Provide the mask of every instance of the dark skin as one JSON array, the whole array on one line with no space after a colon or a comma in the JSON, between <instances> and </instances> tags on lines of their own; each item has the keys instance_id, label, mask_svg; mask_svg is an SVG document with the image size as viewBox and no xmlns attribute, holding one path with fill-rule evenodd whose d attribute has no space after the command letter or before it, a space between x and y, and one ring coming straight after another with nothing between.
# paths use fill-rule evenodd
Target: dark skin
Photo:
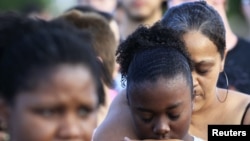
<instances>
[{"instance_id":1,"label":"dark skin","mask_svg":"<svg viewBox=\"0 0 250 141\"><path fill-rule=\"evenodd\" d=\"M61 65L51 75L39 84L35 90L19 92L15 98L15 102L13 106L6 105L4 114L2 110L1 116L5 117L6 122L8 122L11 140L20 141L44 141L67 140L72 140L91 141L93 132L97 125L98 100L96 87L92 75L87 67L80 65Z\"/></svg>"},{"instance_id":2,"label":"dark skin","mask_svg":"<svg viewBox=\"0 0 250 141\"><path fill-rule=\"evenodd\" d=\"M154 82L148 82L148 81L135 84L136 86L132 86L128 88L129 101L129 105L134 126L136 132L139 139L180 139L191 140L192 137L187 133L191 119L192 107L191 91L189 86L183 76L184 75L177 75L172 78L168 79L160 77Z\"/></svg>"},{"instance_id":3,"label":"dark skin","mask_svg":"<svg viewBox=\"0 0 250 141\"><path fill-rule=\"evenodd\" d=\"M130 123L125 121L126 123L135 128L131 129L126 128L126 126L117 130L117 126L113 129L113 134L109 134L102 132L98 132L101 130L96 130L96 134L98 134L98 136L94 136L94 141L105 140L116 140L120 136L129 137L124 139L128 141L131 139L140 139L142 140L147 139L147 141L154 140L163 140L182 139L188 141L193 140L192 136L189 135L187 131L190 123L192 110L192 105L190 85L189 87L181 74L173 79L169 80L163 78L159 78L155 83L147 82L143 83L134 89L132 88L129 95L130 102L128 107L127 100L123 101L126 96L124 93L118 96L111 106L123 111L124 112L119 112L121 117L125 118L130 121ZM98 129L104 128L109 121L114 125L117 123L121 124L119 120L120 116L116 117L116 119L112 118L112 114L116 114L116 111L112 110L108 112L108 116L103 123ZM102 133L102 139L97 137ZM108 129L112 131L112 126ZM116 105L119 104L119 107L113 105ZM127 113L134 113L131 115ZM128 114L123 114L125 112ZM123 130L123 132L119 131Z\"/></svg>"}]
</instances>

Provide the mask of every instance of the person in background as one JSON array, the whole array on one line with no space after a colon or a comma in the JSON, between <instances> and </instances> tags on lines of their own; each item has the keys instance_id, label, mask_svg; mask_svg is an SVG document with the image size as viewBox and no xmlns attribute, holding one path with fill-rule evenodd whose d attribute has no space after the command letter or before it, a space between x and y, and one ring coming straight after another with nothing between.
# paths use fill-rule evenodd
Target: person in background
<instances>
[{"instance_id":1,"label":"person in background","mask_svg":"<svg viewBox=\"0 0 250 141\"><path fill-rule=\"evenodd\" d=\"M116 43L114 35L111 29L107 20L100 15L96 13L92 12L81 12L78 10L69 10L71 11L67 12L60 16L54 19L55 20L64 20L69 23L76 27L80 30L86 30L91 33L91 35L93 38L92 44L98 58L101 60L102 64L102 77L105 93L105 105L101 107L99 114L98 121L98 125L100 124L105 117L107 113L109 106L113 99L117 94L113 87L114 87L114 78L117 76L114 76L115 70L115 57L115 52L117 48L117 43Z\"/></svg>"},{"instance_id":2,"label":"person in background","mask_svg":"<svg viewBox=\"0 0 250 141\"><path fill-rule=\"evenodd\" d=\"M28 3L21 8L20 13L21 13L25 16L26 16L37 19L37 18L45 20L50 20L52 18L52 14L48 11L42 6L35 2L30 2Z\"/></svg>"},{"instance_id":3,"label":"person in background","mask_svg":"<svg viewBox=\"0 0 250 141\"><path fill-rule=\"evenodd\" d=\"M79 10L80 12L87 13L96 13L104 17L109 23L110 27L112 30L115 36L115 38L117 45L120 43L120 33L119 29L118 24L112 15L108 13L100 11L89 6L85 6L79 5L81 6L77 5L79 6L75 6L67 10L66 12L73 10ZM121 75L119 71L119 64L115 62L115 69L113 74L114 80L114 84L113 89L118 93L120 93L123 89L120 82L121 80Z\"/></svg>"},{"instance_id":4,"label":"person in background","mask_svg":"<svg viewBox=\"0 0 250 141\"><path fill-rule=\"evenodd\" d=\"M227 49L225 61L224 71L227 75L225 77L224 73L220 74L218 82L218 87L225 88L229 87L227 88L234 90L236 90L242 92L246 94L250 94L250 68L248 60L250 59L250 42L249 42L241 37L237 36L232 30L229 23L226 13L227 0L206 0L207 3L217 10L220 15L222 18L226 31L226 51ZM187 1L183 0L169 0L168 3L169 7L174 6L185 3ZM193 1L198 1L196 0L188 0L188 2ZM227 79L228 81L228 86L227 83Z\"/></svg>"},{"instance_id":5,"label":"person in background","mask_svg":"<svg viewBox=\"0 0 250 141\"><path fill-rule=\"evenodd\" d=\"M163 10L163 6L165 5L163 0L121 0L121 3L124 11L124 15L121 23L120 24L120 28L121 40L125 40L129 34L130 35L138 26L143 25L147 25L151 26L152 25L159 20L160 20L164 11Z\"/></svg>"},{"instance_id":6,"label":"person in background","mask_svg":"<svg viewBox=\"0 0 250 141\"><path fill-rule=\"evenodd\" d=\"M250 0L241 0L241 9L243 14L248 26L248 36L245 38L250 41L250 29L249 31L250 27Z\"/></svg>"},{"instance_id":7,"label":"person in background","mask_svg":"<svg viewBox=\"0 0 250 141\"><path fill-rule=\"evenodd\" d=\"M3 101L0 106L0 117L7 126L7 131L10 137L10 141L43 141L66 140L78 140L91 141L92 135L94 130L97 126L97 115L99 107L104 104L104 92L100 78L99 63L91 46L91 36L86 32L81 32L65 23L59 22L50 22L39 19L34 20L15 13L1 13L0 18L0 87L1 97Z\"/></svg>"},{"instance_id":8,"label":"person in background","mask_svg":"<svg viewBox=\"0 0 250 141\"><path fill-rule=\"evenodd\" d=\"M77 4L80 5L86 6L90 6L100 11L105 12L111 14L113 14L116 8L117 4L117 0L77 0Z\"/></svg>"}]
</instances>

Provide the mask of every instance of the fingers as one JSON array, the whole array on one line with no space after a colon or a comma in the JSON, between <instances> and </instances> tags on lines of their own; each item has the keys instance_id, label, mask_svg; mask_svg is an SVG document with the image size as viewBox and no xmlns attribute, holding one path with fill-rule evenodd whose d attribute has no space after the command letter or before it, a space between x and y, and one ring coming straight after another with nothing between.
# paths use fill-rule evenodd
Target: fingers
<instances>
[{"instance_id":1,"label":"fingers","mask_svg":"<svg viewBox=\"0 0 250 141\"><path fill-rule=\"evenodd\" d=\"M130 138L126 137L125 136L123 141L160 141L158 140L149 139L145 140L131 140ZM174 139L170 139L166 140L160 140L163 141L182 141L184 140Z\"/></svg>"}]
</instances>

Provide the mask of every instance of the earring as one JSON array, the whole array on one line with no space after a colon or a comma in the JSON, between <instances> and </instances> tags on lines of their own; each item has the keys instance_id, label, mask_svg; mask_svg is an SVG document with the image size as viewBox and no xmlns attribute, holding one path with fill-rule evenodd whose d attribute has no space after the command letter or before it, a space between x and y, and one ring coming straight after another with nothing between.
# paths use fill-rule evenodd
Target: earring
<instances>
[{"instance_id":1,"label":"earring","mask_svg":"<svg viewBox=\"0 0 250 141\"><path fill-rule=\"evenodd\" d=\"M227 84L226 88L227 86L226 98L225 96L224 100L220 100L220 98L218 96L218 91L216 87L216 96L218 101L222 103L224 103L226 101L228 94L229 88L229 84L227 75L225 71L223 71L223 73L225 77L226 81L226 86Z\"/></svg>"}]
</instances>

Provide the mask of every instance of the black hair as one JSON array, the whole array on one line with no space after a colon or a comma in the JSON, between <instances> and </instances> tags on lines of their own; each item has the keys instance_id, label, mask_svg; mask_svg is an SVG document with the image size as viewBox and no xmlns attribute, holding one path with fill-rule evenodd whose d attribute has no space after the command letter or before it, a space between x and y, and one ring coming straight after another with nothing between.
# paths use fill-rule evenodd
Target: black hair
<instances>
[{"instance_id":1,"label":"black hair","mask_svg":"<svg viewBox=\"0 0 250 141\"><path fill-rule=\"evenodd\" d=\"M163 25L174 30L175 33L181 38L183 38L183 35L189 31L195 30L199 31L210 39L216 46L221 56L221 58L224 58L224 53L226 48L225 37L225 30L223 22L218 12L212 7L207 4L206 1L199 1L195 2L190 2L182 4L181 5L169 8L162 18L162 21Z\"/></svg>"},{"instance_id":2,"label":"black hair","mask_svg":"<svg viewBox=\"0 0 250 141\"><path fill-rule=\"evenodd\" d=\"M98 93L99 105L104 103L104 93L99 74L99 65L94 53L91 49L91 39L89 33L83 31L81 32L75 29L71 26L62 22L51 22L38 19L31 19L12 12L0 13L0 91L2 98L10 104L14 104L14 100L18 92L32 90L36 88L39 80L41 79L42 75L61 65L65 64L74 65L81 64L89 68L96 85L97 91Z\"/></svg>"},{"instance_id":3,"label":"black hair","mask_svg":"<svg viewBox=\"0 0 250 141\"><path fill-rule=\"evenodd\" d=\"M142 83L140 82L148 81L152 82L156 81L159 77L163 77L168 79L173 78L177 75L181 74L185 77L190 88L191 94L193 90L192 77L191 73L192 67L189 55L187 52L183 42L173 34L172 30L163 27L161 23L157 21L153 26L149 28L144 26L141 26L133 33L122 43L120 45L117 51L117 61L120 65L121 72L122 78L122 82L124 85L127 80L127 98L130 89L130 85L136 85Z\"/></svg>"},{"instance_id":4,"label":"black hair","mask_svg":"<svg viewBox=\"0 0 250 141\"><path fill-rule=\"evenodd\" d=\"M106 12L100 11L90 6L81 5L77 5L77 6L72 7L69 9L65 11L68 12L73 10L77 10L84 13L89 12L97 13L98 14L105 18L108 22L111 22L113 20L113 16L110 14Z\"/></svg>"}]
</instances>

